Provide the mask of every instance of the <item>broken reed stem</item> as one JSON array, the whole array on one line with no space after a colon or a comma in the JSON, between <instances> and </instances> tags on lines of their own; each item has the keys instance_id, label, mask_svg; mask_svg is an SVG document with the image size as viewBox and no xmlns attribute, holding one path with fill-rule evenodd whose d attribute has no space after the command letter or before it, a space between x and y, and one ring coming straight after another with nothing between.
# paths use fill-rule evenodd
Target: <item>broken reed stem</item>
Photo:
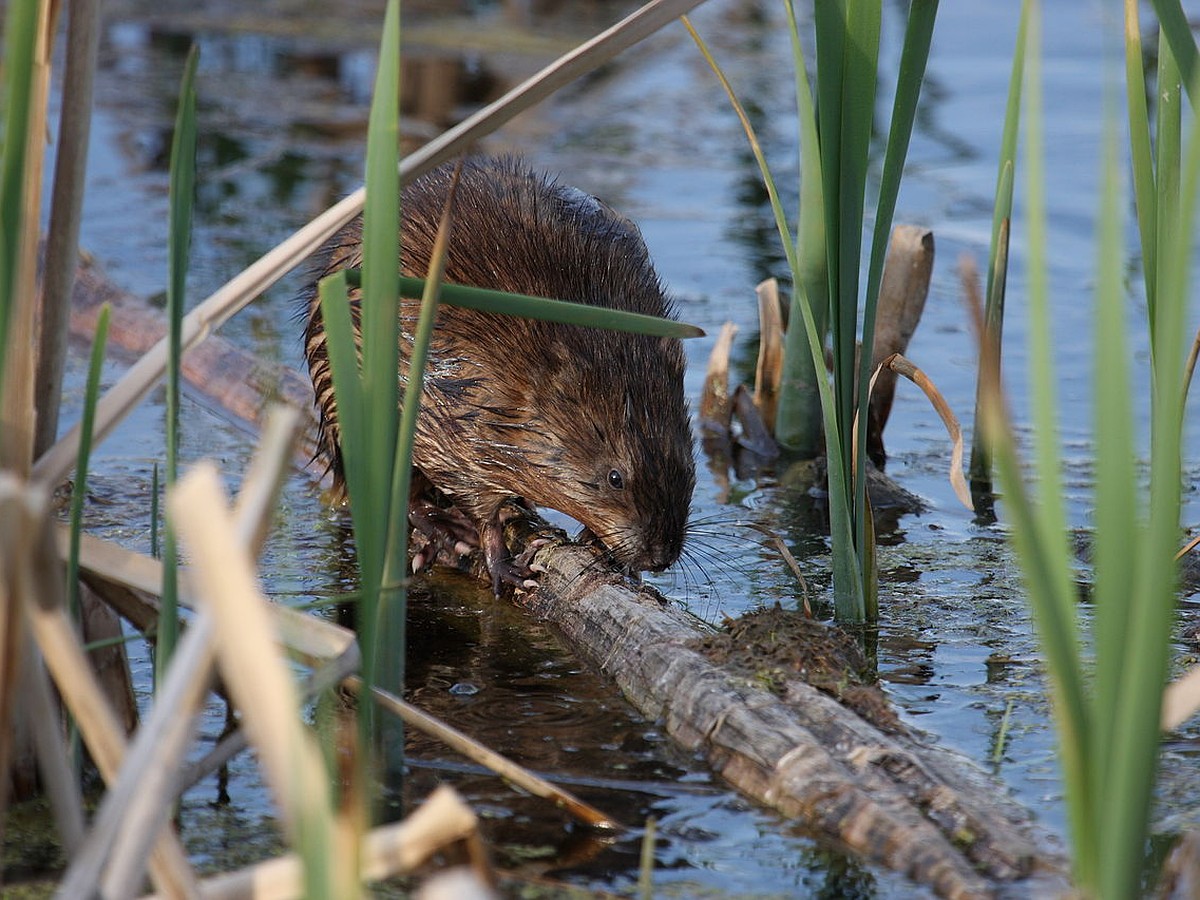
<instances>
[{"instance_id":1,"label":"broken reed stem","mask_svg":"<svg viewBox=\"0 0 1200 900\"><path fill-rule=\"evenodd\" d=\"M233 536L233 522L219 474L212 462L201 462L179 481L166 502L194 562L189 572L193 588L213 614L217 638L217 652L222 676L243 715L244 725L258 755L291 845L304 851L309 890L333 897L340 887L356 883L354 859L332 852L334 811L329 782L320 750L300 719L300 705L294 682L278 649L268 601L260 592L250 554Z\"/></svg>"},{"instance_id":2,"label":"broken reed stem","mask_svg":"<svg viewBox=\"0 0 1200 900\"><path fill-rule=\"evenodd\" d=\"M215 662L214 625L210 611L203 608L190 623L180 647L178 658L173 659L149 716L140 728L117 783L106 795L84 851L73 863L61 890L67 895L88 890L99 882L104 896L129 896L140 885L148 851L161 827L167 822L177 796L178 771L196 728L196 717L211 686ZM237 507L235 538L255 547L260 545L274 507L300 418L288 408L275 407L269 412L260 447L247 473Z\"/></svg>"},{"instance_id":3,"label":"broken reed stem","mask_svg":"<svg viewBox=\"0 0 1200 900\"><path fill-rule=\"evenodd\" d=\"M28 126L24 164L24 185L19 244L13 288L14 303L10 312L4 360L3 392L0 396L0 419L5 425L0 431L0 466L25 476L29 473L33 458L33 446L36 417L35 397L38 320L37 257L40 234L41 186L45 155L46 115L54 24L53 19L57 4L42 1L38 6L38 21L33 53Z\"/></svg>"},{"instance_id":4,"label":"broken reed stem","mask_svg":"<svg viewBox=\"0 0 1200 900\"><path fill-rule=\"evenodd\" d=\"M772 436L775 428L784 363L784 337L782 316L777 279L771 278L760 283L756 288L760 327L760 340L754 391L754 402ZM797 327L802 327L802 323L796 323Z\"/></svg>"},{"instance_id":5,"label":"broken reed stem","mask_svg":"<svg viewBox=\"0 0 1200 900\"><path fill-rule=\"evenodd\" d=\"M402 822L381 826L367 833L363 840L361 877L365 881L377 881L412 872L438 852L456 842L466 840L477 831L478 821L474 813L451 787L443 785L437 788L418 809ZM254 896L301 897L304 889L302 863L296 854L291 853L235 872L218 875L203 881L201 886L205 900L221 900Z\"/></svg>"},{"instance_id":6,"label":"broken reed stem","mask_svg":"<svg viewBox=\"0 0 1200 900\"><path fill-rule=\"evenodd\" d=\"M34 442L35 458L53 444L57 430L72 293L78 254L78 243L91 118L92 96L99 39L99 0L73 0L68 5L68 23L66 53L54 179L43 269L42 304L35 403L38 413Z\"/></svg>"},{"instance_id":7,"label":"broken reed stem","mask_svg":"<svg viewBox=\"0 0 1200 900\"><path fill-rule=\"evenodd\" d=\"M44 491L34 486L25 487L2 475L10 490L1 493L0 522L7 529L0 550L6 556L3 568L62 697L78 725L82 736L107 785L116 783L126 751L126 738L106 696L98 689L76 631L65 610L61 562L56 551L48 515L49 503ZM151 875L159 889L173 896L195 896L194 880L187 858L176 836L169 831L162 833L150 862Z\"/></svg>"},{"instance_id":8,"label":"broken reed stem","mask_svg":"<svg viewBox=\"0 0 1200 900\"><path fill-rule=\"evenodd\" d=\"M22 686L29 699L29 708L35 711L30 723L40 771L64 850L71 857L78 851L84 842L85 826L82 795L76 771L69 758L63 739L57 701L54 696L46 670L22 622L22 630L25 634L24 651L18 654L22 659Z\"/></svg>"}]
</instances>

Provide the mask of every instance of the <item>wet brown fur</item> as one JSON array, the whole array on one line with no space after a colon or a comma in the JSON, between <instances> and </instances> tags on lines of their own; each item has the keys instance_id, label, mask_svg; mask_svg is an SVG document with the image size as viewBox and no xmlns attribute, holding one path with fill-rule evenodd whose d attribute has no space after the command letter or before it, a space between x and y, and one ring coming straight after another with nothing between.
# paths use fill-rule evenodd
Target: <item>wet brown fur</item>
<instances>
[{"instance_id":1,"label":"wet brown fur","mask_svg":"<svg viewBox=\"0 0 1200 900\"><path fill-rule=\"evenodd\" d=\"M501 504L513 497L564 512L584 524L623 566L635 571L664 569L680 556L694 481L691 432L683 388L684 357L679 341L542 322L443 306L439 311L427 371L414 454L415 467L484 530L497 522ZM454 224L445 273L448 282L567 300L661 316L673 314L636 226L593 198L536 175L518 160L470 160L463 168L455 197ZM402 193L402 273L424 277L454 169L447 165L416 181ZM321 450L341 480L338 423L319 307L315 295L309 300L305 347L321 417ZM361 262L361 220L356 220L332 241L321 275ZM420 303L406 299L402 304L402 333L411 334ZM400 377L404 382L409 344L402 337ZM623 488L610 484L612 471L619 472Z\"/></svg>"}]
</instances>

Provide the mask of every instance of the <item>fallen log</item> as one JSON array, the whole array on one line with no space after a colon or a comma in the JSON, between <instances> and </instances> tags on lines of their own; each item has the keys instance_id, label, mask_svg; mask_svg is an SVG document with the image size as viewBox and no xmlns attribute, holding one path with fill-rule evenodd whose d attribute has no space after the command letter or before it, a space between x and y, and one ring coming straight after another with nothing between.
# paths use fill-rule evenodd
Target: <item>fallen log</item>
<instances>
[{"instance_id":1,"label":"fallen log","mask_svg":"<svg viewBox=\"0 0 1200 900\"><path fill-rule=\"evenodd\" d=\"M702 752L711 766L742 793L789 816L857 854L901 872L947 897L1060 895L1067 889L1065 861L1047 849L1056 845L1000 787L965 758L925 742L900 726L883 728L799 678L788 678L769 693L758 680L711 662L698 649L697 638L705 633L696 620L648 588L633 589L616 574L600 568L589 548L557 543L538 551L534 561L544 569L538 588L520 602L534 614L554 624L574 651L612 678L635 708L665 723L666 731L686 750Z\"/></svg>"},{"instance_id":2,"label":"fallen log","mask_svg":"<svg viewBox=\"0 0 1200 900\"><path fill-rule=\"evenodd\" d=\"M1067 866L1054 838L1006 795L1005 789L960 755L928 744L891 717L867 716L793 674L775 678L771 692L737 667L717 664L700 651L713 632L649 588L631 586L620 574L600 565L593 551L558 539L538 548L532 560L543 571L537 589L517 596L517 603L555 626L572 651L610 677L643 714L661 720L674 740L688 750L703 753L710 765L742 793L793 818L813 833L876 863L892 868L948 898L1059 895L1068 889ZM266 377L246 377L265 368L231 343L210 341L186 357L185 370L207 400L255 425L266 402L261 385L291 385L297 393L295 373L266 373ZM157 312L115 292L92 269L77 281L77 291L100 291L119 311L131 336L152 329ZM311 412L310 395L297 404ZM132 352L137 349L119 337L115 339ZM240 373L232 378L216 378L221 373Z\"/></svg>"}]
</instances>

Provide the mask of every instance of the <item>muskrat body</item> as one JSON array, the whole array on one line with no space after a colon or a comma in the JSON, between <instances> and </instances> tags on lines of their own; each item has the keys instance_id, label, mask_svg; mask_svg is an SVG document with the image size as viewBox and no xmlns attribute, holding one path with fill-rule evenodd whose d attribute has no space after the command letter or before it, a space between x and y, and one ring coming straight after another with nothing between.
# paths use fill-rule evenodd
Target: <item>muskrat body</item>
<instances>
[{"instance_id":1,"label":"muskrat body","mask_svg":"<svg viewBox=\"0 0 1200 900\"><path fill-rule=\"evenodd\" d=\"M521 582L521 572L508 561L502 534L501 506L511 499L555 509L577 519L627 571L662 570L680 557L694 482L691 429L683 388L684 357L679 341L523 319L442 305L439 309L426 374L414 451L414 469L473 522L497 591L501 580ZM637 227L591 196L541 177L517 160L476 159L464 163L455 192L452 233L443 280L447 282L572 301L660 316L673 314ZM415 181L402 192L401 272L423 278L455 171L448 164ZM308 307L305 349L320 411L320 447L339 483L342 477L338 421L319 305L314 291ZM361 262L361 220L354 221L330 242L321 276ZM400 381L404 384L419 300L402 299Z\"/></svg>"}]
</instances>

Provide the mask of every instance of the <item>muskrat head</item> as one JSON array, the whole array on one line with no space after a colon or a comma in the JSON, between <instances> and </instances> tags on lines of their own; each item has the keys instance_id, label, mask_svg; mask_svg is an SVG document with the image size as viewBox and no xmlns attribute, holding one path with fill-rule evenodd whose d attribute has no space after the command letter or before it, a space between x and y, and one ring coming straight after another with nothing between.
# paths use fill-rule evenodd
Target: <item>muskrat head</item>
<instances>
[{"instance_id":1,"label":"muskrat head","mask_svg":"<svg viewBox=\"0 0 1200 900\"><path fill-rule=\"evenodd\" d=\"M683 356L679 341L594 331L585 337L585 351L559 360L550 377L541 382L546 394L535 406L550 412L544 433L549 439L540 484L528 486L527 499L570 515L583 524L620 565L632 572L663 570L675 562L682 551L695 478L689 415L683 392ZM569 348L570 342L554 346Z\"/></svg>"}]
</instances>

